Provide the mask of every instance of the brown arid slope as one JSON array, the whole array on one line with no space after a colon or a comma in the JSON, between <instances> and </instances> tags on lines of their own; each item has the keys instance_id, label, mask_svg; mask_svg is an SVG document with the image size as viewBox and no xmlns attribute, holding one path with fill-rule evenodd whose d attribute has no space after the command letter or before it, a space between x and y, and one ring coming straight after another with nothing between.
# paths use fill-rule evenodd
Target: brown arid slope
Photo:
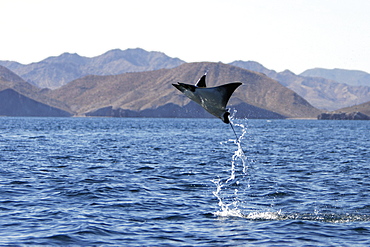
<instances>
[{"instance_id":1,"label":"brown arid slope","mask_svg":"<svg viewBox=\"0 0 370 247\"><path fill-rule=\"evenodd\" d=\"M362 104L357 105L350 107L339 109L338 112L344 112L348 113L353 112L360 112L364 114L365 114L370 117L370 101Z\"/></svg>"},{"instance_id":2,"label":"brown arid slope","mask_svg":"<svg viewBox=\"0 0 370 247\"><path fill-rule=\"evenodd\" d=\"M193 84L207 71L207 86L211 87L234 81L239 81L244 84L236 90L228 105L237 105L244 103L274 112L282 115L286 117L294 117L298 118L307 117L316 117L321 111L311 106L308 102L291 90L283 86L279 83L262 74L250 71L234 66L221 63L203 63L190 63L184 64L172 69L163 69L154 71L133 73L128 73L111 76L88 76L75 80L60 88L52 91L45 92L45 95L66 103L78 115L82 115L106 107L119 108L134 111L140 111L157 108L171 103L175 105L184 106L188 104L190 100L176 90L171 83L181 82Z\"/></svg>"},{"instance_id":3,"label":"brown arid slope","mask_svg":"<svg viewBox=\"0 0 370 247\"><path fill-rule=\"evenodd\" d=\"M40 90L37 87L30 84L25 81L20 77L7 68L0 65L0 91L6 89L11 88L23 94L36 94Z\"/></svg>"},{"instance_id":4,"label":"brown arid slope","mask_svg":"<svg viewBox=\"0 0 370 247\"><path fill-rule=\"evenodd\" d=\"M67 105L54 99L50 98L46 96L41 93L40 89L27 82L7 68L0 66L0 92L3 92L2 96L3 98L1 99L3 103L0 106L0 108L4 110L5 104L5 96L7 99L7 101L13 101L14 97L14 102L22 96L23 102L36 102L31 104L39 107L38 103L49 106L49 108L55 108L59 110L69 112L67 113L72 113ZM6 112L11 112L12 104L6 104L7 107ZM15 112L20 107L15 107L15 104L13 104ZM31 107L27 106L28 110L23 112L30 112ZM62 116L71 115L69 114L63 113ZM48 113L39 113L44 116ZM7 114L2 113L3 116ZM29 101L24 98L30 99ZM52 116L55 116L54 112ZM43 109L42 107L38 110Z\"/></svg>"}]
</instances>

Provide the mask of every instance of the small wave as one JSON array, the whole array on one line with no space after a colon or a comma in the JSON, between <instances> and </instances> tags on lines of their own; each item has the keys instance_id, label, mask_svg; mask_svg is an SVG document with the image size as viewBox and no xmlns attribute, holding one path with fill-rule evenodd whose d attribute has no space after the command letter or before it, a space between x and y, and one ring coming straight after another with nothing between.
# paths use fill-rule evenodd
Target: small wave
<instances>
[{"instance_id":1,"label":"small wave","mask_svg":"<svg viewBox=\"0 0 370 247\"><path fill-rule=\"evenodd\" d=\"M281 218L281 213L280 211L278 212L254 212L247 214L249 215L245 215L242 217L252 220L279 220L280 216Z\"/></svg>"},{"instance_id":2,"label":"small wave","mask_svg":"<svg viewBox=\"0 0 370 247\"><path fill-rule=\"evenodd\" d=\"M287 215L282 214L278 220L296 220L313 221L326 222L333 223L337 223L358 222L365 222L370 221L370 215L360 214L307 214L300 214L294 213L296 214L285 214Z\"/></svg>"},{"instance_id":3,"label":"small wave","mask_svg":"<svg viewBox=\"0 0 370 247\"><path fill-rule=\"evenodd\" d=\"M287 220L310 221L322 222L335 223L360 222L366 222L370 221L370 215L364 214L315 214L317 213L309 214L310 213L305 214L297 213L285 214L280 211L274 212L269 211L265 212L252 212L248 214L244 214L238 209L226 209L228 210L219 211L214 213L215 216L224 217L238 217L254 221L283 221Z\"/></svg>"}]
</instances>

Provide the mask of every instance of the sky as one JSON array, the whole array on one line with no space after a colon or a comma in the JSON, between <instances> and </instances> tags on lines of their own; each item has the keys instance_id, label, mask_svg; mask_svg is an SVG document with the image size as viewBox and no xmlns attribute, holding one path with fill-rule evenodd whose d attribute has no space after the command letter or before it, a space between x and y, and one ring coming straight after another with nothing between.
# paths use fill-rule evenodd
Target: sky
<instances>
[{"instance_id":1,"label":"sky","mask_svg":"<svg viewBox=\"0 0 370 247\"><path fill-rule=\"evenodd\" d=\"M27 64L40 61L51 56L57 56L65 52L74 53L88 57L98 56L112 49L142 48L148 51L160 51L171 57L176 57L188 62L199 62L204 61L229 63L236 60L256 61L268 68L279 72L288 69L297 74L312 68L340 68L370 72L370 1L366 0L176 0L42 0L0 0L0 60L9 60Z\"/></svg>"}]
</instances>

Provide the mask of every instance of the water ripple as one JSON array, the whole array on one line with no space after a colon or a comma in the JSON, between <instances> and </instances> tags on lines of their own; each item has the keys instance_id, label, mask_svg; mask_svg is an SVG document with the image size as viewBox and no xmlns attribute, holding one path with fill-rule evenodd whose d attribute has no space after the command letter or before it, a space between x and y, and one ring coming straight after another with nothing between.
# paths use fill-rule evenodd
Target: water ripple
<instances>
[{"instance_id":1,"label":"water ripple","mask_svg":"<svg viewBox=\"0 0 370 247\"><path fill-rule=\"evenodd\" d=\"M90 246L100 245L157 246L227 246L244 245L339 246L370 245L370 193L369 189L370 153L370 126L368 122L333 121L253 120L239 120L244 127L236 127L237 135L246 131L240 147L247 159L248 169L244 169L242 161L233 159L236 151L240 150L232 138L235 138L230 126L221 124L215 119L123 119L91 118L0 118L0 228L0 245L21 246L33 245ZM227 206L227 210L222 210L219 199ZM222 188L216 196L217 182Z\"/></svg>"}]
</instances>

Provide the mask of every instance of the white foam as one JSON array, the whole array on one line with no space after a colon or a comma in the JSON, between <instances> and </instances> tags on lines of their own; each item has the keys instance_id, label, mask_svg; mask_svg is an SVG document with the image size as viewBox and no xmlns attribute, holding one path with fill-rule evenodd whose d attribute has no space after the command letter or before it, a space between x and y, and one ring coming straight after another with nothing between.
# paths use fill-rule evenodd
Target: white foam
<instances>
[{"instance_id":1,"label":"white foam","mask_svg":"<svg viewBox=\"0 0 370 247\"><path fill-rule=\"evenodd\" d=\"M281 218L281 212L279 211L277 212L255 212L249 213L249 214L245 216L245 218L253 220L279 220L277 219Z\"/></svg>"},{"instance_id":2,"label":"white foam","mask_svg":"<svg viewBox=\"0 0 370 247\"><path fill-rule=\"evenodd\" d=\"M214 213L214 215L222 217L244 217L242 213L241 213L239 209L235 208L236 209L225 209L222 211L218 211Z\"/></svg>"}]
</instances>

